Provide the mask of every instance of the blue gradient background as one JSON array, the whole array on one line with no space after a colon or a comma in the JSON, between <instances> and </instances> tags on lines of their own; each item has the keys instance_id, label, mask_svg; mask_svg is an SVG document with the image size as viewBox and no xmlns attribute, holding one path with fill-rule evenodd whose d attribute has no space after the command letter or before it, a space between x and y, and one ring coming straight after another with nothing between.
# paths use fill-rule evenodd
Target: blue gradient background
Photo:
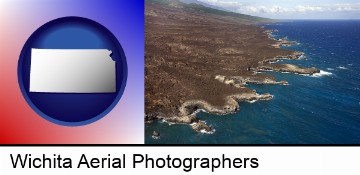
<instances>
[{"instance_id":1,"label":"blue gradient background","mask_svg":"<svg viewBox=\"0 0 360 175\"><path fill-rule=\"evenodd\" d=\"M25 1L17 0L0 1L0 20L1 24L0 33L1 37L0 46L0 93L1 97L0 102L0 143L144 143L144 97L144 0L123 1L97 0L54 0L50 1L40 0L29 0ZM119 41L123 48L127 59L128 73L127 82L124 93L119 102L111 112L103 118L89 125L74 127L60 126L47 121L39 116L31 109L22 96L17 81L17 64L21 49L28 38L37 28L51 20L67 16L78 16L88 18L98 22L111 31Z\"/></svg>"}]
</instances>

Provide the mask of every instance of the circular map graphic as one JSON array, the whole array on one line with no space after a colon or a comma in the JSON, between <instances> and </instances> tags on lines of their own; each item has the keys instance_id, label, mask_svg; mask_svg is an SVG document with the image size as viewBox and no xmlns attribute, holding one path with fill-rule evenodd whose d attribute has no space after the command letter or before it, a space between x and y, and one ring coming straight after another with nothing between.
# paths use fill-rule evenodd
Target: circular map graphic
<instances>
[{"instance_id":1,"label":"circular map graphic","mask_svg":"<svg viewBox=\"0 0 360 175\"><path fill-rule=\"evenodd\" d=\"M123 93L126 84L127 74L127 67L125 55L120 44L114 35L106 28L100 24L90 19L79 17L63 17L51 21L38 28L29 38L26 42L21 52L18 64L18 80L21 91L27 102L35 112L45 119L51 122L62 125L71 126L78 126L88 124L98 120L111 111L120 99Z\"/></svg>"}]
</instances>

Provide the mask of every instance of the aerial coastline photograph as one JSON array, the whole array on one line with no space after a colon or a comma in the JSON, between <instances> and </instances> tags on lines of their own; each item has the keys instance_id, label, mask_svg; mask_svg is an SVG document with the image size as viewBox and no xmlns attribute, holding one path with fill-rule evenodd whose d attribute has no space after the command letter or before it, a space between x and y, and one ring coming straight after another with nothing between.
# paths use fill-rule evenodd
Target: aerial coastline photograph
<instances>
[{"instance_id":1,"label":"aerial coastline photograph","mask_svg":"<svg viewBox=\"0 0 360 175\"><path fill-rule=\"evenodd\" d=\"M254 0L145 0L145 144L360 144L360 3L354 0L314 1Z\"/></svg>"}]
</instances>

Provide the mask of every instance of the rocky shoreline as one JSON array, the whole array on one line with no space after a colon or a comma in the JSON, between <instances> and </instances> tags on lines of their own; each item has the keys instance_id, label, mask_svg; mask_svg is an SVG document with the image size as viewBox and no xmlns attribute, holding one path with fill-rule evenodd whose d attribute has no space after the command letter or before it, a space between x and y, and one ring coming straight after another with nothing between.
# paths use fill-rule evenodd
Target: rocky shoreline
<instances>
[{"instance_id":1,"label":"rocky shoreline","mask_svg":"<svg viewBox=\"0 0 360 175\"><path fill-rule=\"evenodd\" d=\"M272 33L275 32L277 32L277 30L265 30L264 33L267 34L268 38L276 41L276 43L269 45L276 48L278 48L283 47L281 46L288 47L294 45L299 44L298 42L294 41L290 41L286 38L282 38L276 39L272 37Z\"/></svg>"},{"instance_id":2,"label":"rocky shoreline","mask_svg":"<svg viewBox=\"0 0 360 175\"><path fill-rule=\"evenodd\" d=\"M276 64L279 60L290 59L294 60L304 58L304 53L280 48L282 46L289 46L297 43L283 39L278 40L271 38L271 31L253 25L245 24L234 17L211 15L177 4L177 8L154 3L146 5L145 40L145 123L150 123L155 120L163 120L169 123L184 124L189 124L194 131L209 133L215 132L213 128L196 117L196 113L201 110L211 114L224 115L240 111L240 102L254 102L258 100L271 100L273 96L267 93L258 95L255 90L250 89L245 86L251 84L276 85L288 85L287 81L282 80L278 81L272 75L257 72L270 71L287 72L312 75L320 70L316 68L306 68L289 64Z\"/></svg>"},{"instance_id":3,"label":"rocky shoreline","mask_svg":"<svg viewBox=\"0 0 360 175\"><path fill-rule=\"evenodd\" d=\"M309 68L297 66L298 65L288 64L272 64L282 60L295 60L304 58L304 53L302 52L295 51L294 53L288 56L277 56L271 59L269 59L259 62L260 64L261 65L256 68L256 71L262 72L263 71L274 71L286 73L291 73L308 75L312 75L316 73L320 73L320 69L313 67ZM299 44L295 41L290 41L284 38L282 39L276 39L272 37L272 34L273 30L265 30L264 33L268 34L268 38L273 40L277 43L270 45L276 48L284 47L288 47L297 44Z\"/></svg>"},{"instance_id":4,"label":"rocky shoreline","mask_svg":"<svg viewBox=\"0 0 360 175\"><path fill-rule=\"evenodd\" d=\"M226 97L226 103L222 106L215 106L203 100L190 100L183 103L179 108L179 113L170 117L165 117L161 115L151 115L145 117L145 122L148 123L154 120L158 119L162 119L167 122L174 124L191 124L193 130L199 132L212 133L214 129L209 126L203 121L199 120L196 116L197 111L201 110L207 113L219 115L224 115L236 112L240 110L239 102L252 102L260 100L271 100L273 97L273 95L267 93L263 94L257 94L255 90L249 93L245 93L237 94ZM256 74L256 72L269 71L275 71L282 72L303 74L312 75L321 71L316 68L305 68L290 64L274 64L268 63L275 60L290 59L298 59L303 56L303 52L294 52L293 54L286 56L277 56L272 59L269 59L259 62L261 65L251 70ZM216 75L215 79L222 83L239 88L246 88L245 86L248 84L278 85L288 85L288 82L283 80L281 81L276 81L275 79L265 78L259 78L252 76L234 76L228 77L220 75Z\"/></svg>"},{"instance_id":5,"label":"rocky shoreline","mask_svg":"<svg viewBox=\"0 0 360 175\"><path fill-rule=\"evenodd\" d=\"M252 76L234 76L228 77L220 75L218 75L214 78L216 79L220 82L239 88L245 88L245 85L250 84L261 84L274 85L278 84L283 85L287 85L288 83L288 82L283 80L281 81L276 81L275 79L265 78L259 78ZM257 67L256 71L260 70Z\"/></svg>"},{"instance_id":6,"label":"rocky shoreline","mask_svg":"<svg viewBox=\"0 0 360 175\"><path fill-rule=\"evenodd\" d=\"M260 71L275 71L285 73L291 73L308 75L312 75L316 73L320 73L320 69L314 67L308 68L301 67L296 65L288 64L265 64L260 66L259 66L257 70Z\"/></svg>"},{"instance_id":7,"label":"rocky shoreline","mask_svg":"<svg viewBox=\"0 0 360 175\"><path fill-rule=\"evenodd\" d=\"M155 120L162 119L167 122L174 124L190 124L193 130L199 132L212 133L214 129L209 126L203 121L199 120L196 116L196 112L200 110L209 113L219 115L224 115L236 112L240 110L239 102L252 102L260 100L272 100L273 95L267 93L263 94L257 94L255 90L251 90L253 92L237 94L226 97L226 103L222 106L215 106L203 100L190 100L183 103L179 108L179 114L174 114L169 117L169 114L164 115L156 114L145 114L145 123L150 123ZM287 59L294 60L301 59L305 53L294 51L291 55L283 56L277 56L271 59L267 59L259 62L259 66L255 68L250 68L255 75L257 72L272 71L302 74L312 75L321 71L316 68L306 68L290 64L274 64L272 63ZM279 81L267 77L265 78L261 78L253 76L231 76L229 77L221 75L217 75L213 78L220 82L237 88L246 88L247 84L279 85L288 85L288 82L283 80Z\"/></svg>"},{"instance_id":8,"label":"rocky shoreline","mask_svg":"<svg viewBox=\"0 0 360 175\"><path fill-rule=\"evenodd\" d=\"M162 119L167 122L174 124L190 124L192 129L198 132L213 133L214 129L212 128L203 121L199 120L196 116L197 111L201 110L208 113L219 115L224 115L236 112L240 110L239 102L252 102L260 100L271 100L273 97L273 95L267 93L263 94L257 94L255 90L250 93L245 93L237 94L226 97L226 103L222 106L215 106L203 100L192 100L184 102L179 108L179 113L170 117L165 117L162 115L145 115L145 122L150 124L152 120ZM255 75L256 72L271 71L283 72L292 73L312 75L321 71L315 67L310 68L306 68L290 64L273 64L271 63L286 59L298 59L302 57L304 53L295 51L293 54L286 56L277 56L271 59L267 59L259 62L259 66L255 68L251 68ZM279 85L286 85L289 83L283 80L281 81L276 81L275 79L265 78L259 78L252 76L233 76L229 77L221 75L216 75L215 79L222 83L239 88L246 88L245 86L248 84Z\"/></svg>"},{"instance_id":9,"label":"rocky shoreline","mask_svg":"<svg viewBox=\"0 0 360 175\"><path fill-rule=\"evenodd\" d=\"M240 110L239 102L248 102L260 100L270 100L274 97L272 95L267 93L265 94L257 94L255 91L251 93L245 93L233 95L227 97L224 106L215 106L203 100L195 100L187 101L180 106L179 110L179 114L176 116L165 118L158 116L157 120L158 119L163 119L167 122L171 123L184 124L192 124L192 128L196 131L200 131L203 130L207 132L211 132L212 128L202 121L199 120L196 116L197 111L201 110L208 113L219 115L224 115L236 112Z\"/></svg>"}]
</instances>

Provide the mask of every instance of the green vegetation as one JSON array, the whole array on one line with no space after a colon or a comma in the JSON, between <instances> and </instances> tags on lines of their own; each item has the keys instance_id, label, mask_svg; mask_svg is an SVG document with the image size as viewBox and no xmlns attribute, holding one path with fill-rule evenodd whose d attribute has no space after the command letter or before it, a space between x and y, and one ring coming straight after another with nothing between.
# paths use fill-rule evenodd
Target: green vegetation
<instances>
[{"instance_id":1,"label":"green vegetation","mask_svg":"<svg viewBox=\"0 0 360 175\"><path fill-rule=\"evenodd\" d=\"M145 3L149 3L160 4L168 5L172 2L176 2L181 3L180 1L174 0L145 0Z\"/></svg>"},{"instance_id":2,"label":"green vegetation","mask_svg":"<svg viewBox=\"0 0 360 175\"><path fill-rule=\"evenodd\" d=\"M196 4L184 4L184 6L186 6L202 12L205 13L213 14L221 16L227 16L231 17L240 18L243 20L246 20L256 22L271 22L272 20L270 19L253 16L243 14L232 12L225 11L212 8L203 6L204 5Z\"/></svg>"},{"instance_id":3,"label":"green vegetation","mask_svg":"<svg viewBox=\"0 0 360 175\"><path fill-rule=\"evenodd\" d=\"M206 7L200 4L196 4L192 3L193 4L187 4L183 3L178 0L145 0L146 3L150 3L166 5L174 5L181 6L185 8L189 8L189 9L204 13L205 13L222 16L226 17L230 17L237 18L242 21L247 21L251 23L261 23L276 22L276 20L268 19L269 18L264 18L248 15L232 12L225 11L208 7Z\"/></svg>"}]
</instances>

